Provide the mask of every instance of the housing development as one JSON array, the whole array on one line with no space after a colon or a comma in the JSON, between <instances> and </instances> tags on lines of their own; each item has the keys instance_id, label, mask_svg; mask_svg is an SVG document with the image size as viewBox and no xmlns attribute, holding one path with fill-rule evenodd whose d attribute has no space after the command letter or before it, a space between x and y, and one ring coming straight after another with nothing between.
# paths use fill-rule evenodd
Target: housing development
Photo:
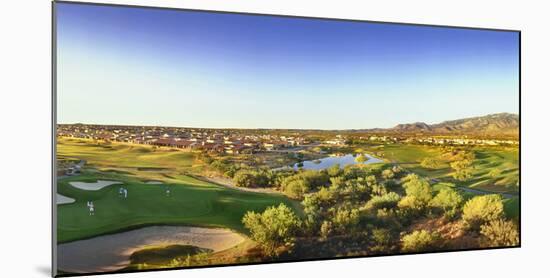
<instances>
[{"instance_id":1,"label":"housing development","mask_svg":"<svg viewBox=\"0 0 550 278\"><path fill-rule=\"evenodd\" d=\"M367 135L354 131L335 131L323 133L323 131L315 130L275 130L263 129L259 130L249 129L216 129L134 126L121 126L72 124L58 126L58 136L148 145L185 149L201 150L216 153L236 154L286 149L293 149L294 147L324 144L341 146L346 145L346 140L356 139L375 142L396 143L417 143L447 145L518 145L520 141L512 139L498 139L468 138L468 136L434 136L414 134L401 134L397 136L379 135L375 134ZM323 134L324 141L319 139L319 134Z\"/></svg>"}]
</instances>

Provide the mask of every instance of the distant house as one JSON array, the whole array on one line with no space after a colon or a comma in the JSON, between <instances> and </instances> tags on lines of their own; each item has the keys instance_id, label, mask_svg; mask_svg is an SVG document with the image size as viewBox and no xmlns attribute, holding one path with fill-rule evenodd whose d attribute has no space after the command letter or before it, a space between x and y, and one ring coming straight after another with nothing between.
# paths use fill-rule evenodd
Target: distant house
<instances>
[{"instance_id":1,"label":"distant house","mask_svg":"<svg viewBox=\"0 0 550 278\"><path fill-rule=\"evenodd\" d=\"M260 144L258 142L252 141L245 141L243 145L250 148L256 149L258 148Z\"/></svg>"},{"instance_id":2,"label":"distant house","mask_svg":"<svg viewBox=\"0 0 550 278\"><path fill-rule=\"evenodd\" d=\"M341 138L338 138L334 139L325 141L326 144L333 145L345 145L345 140Z\"/></svg>"},{"instance_id":3,"label":"distant house","mask_svg":"<svg viewBox=\"0 0 550 278\"><path fill-rule=\"evenodd\" d=\"M150 144L154 145L159 146L171 147L173 143L173 140L169 138L160 138L155 140Z\"/></svg>"},{"instance_id":4,"label":"distant house","mask_svg":"<svg viewBox=\"0 0 550 278\"><path fill-rule=\"evenodd\" d=\"M223 153L224 151L224 146L221 144L214 143L210 143L202 142L202 143L199 147L199 148L209 152L219 153Z\"/></svg>"},{"instance_id":5,"label":"distant house","mask_svg":"<svg viewBox=\"0 0 550 278\"><path fill-rule=\"evenodd\" d=\"M279 141L275 141L273 142L269 142L263 143L263 147L267 150L275 150L283 148L286 146L286 142Z\"/></svg>"},{"instance_id":6,"label":"distant house","mask_svg":"<svg viewBox=\"0 0 550 278\"><path fill-rule=\"evenodd\" d=\"M225 152L229 154L241 154L244 150L249 149L251 149L243 145L236 145L229 147L225 147Z\"/></svg>"},{"instance_id":7,"label":"distant house","mask_svg":"<svg viewBox=\"0 0 550 278\"><path fill-rule=\"evenodd\" d=\"M187 149L192 147L195 143L195 142L187 140L177 140L173 143L174 147L178 148Z\"/></svg>"}]
</instances>

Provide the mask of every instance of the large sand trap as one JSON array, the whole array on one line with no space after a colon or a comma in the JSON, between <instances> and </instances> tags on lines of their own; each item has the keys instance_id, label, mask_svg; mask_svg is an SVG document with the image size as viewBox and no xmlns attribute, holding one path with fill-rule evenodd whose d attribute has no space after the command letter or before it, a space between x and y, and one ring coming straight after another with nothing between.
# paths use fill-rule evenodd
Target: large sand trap
<instances>
[{"instance_id":1,"label":"large sand trap","mask_svg":"<svg viewBox=\"0 0 550 278\"><path fill-rule=\"evenodd\" d=\"M68 197L57 193L56 196L56 203L57 205L66 204L74 203L76 200L73 198Z\"/></svg>"},{"instance_id":2,"label":"large sand trap","mask_svg":"<svg viewBox=\"0 0 550 278\"><path fill-rule=\"evenodd\" d=\"M245 237L239 234L226 229L173 226L152 226L115 234L102 236L58 245L58 269L65 271L78 273L89 272L93 272L114 271L123 268L129 264L129 258L132 253L148 246L171 245L190 245L213 250L214 252L224 250L232 247L244 241Z\"/></svg>"},{"instance_id":3,"label":"large sand trap","mask_svg":"<svg viewBox=\"0 0 550 278\"><path fill-rule=\"evenodd\" d=\"M82 182L70 182L68 183L72 186L83 190L96 191L108 186L116 184L122 184L121 182L115 181L98 180L98 181L94 183Z\"/></svg>"}]
</instances>

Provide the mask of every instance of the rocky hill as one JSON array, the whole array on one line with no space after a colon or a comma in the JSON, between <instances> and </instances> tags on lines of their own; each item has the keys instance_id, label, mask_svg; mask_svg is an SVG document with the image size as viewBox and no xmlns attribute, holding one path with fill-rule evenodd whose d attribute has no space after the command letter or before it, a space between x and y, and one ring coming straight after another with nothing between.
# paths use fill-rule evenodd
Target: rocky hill
<instances>
[{"instance_id":1,"label":"rocky hill","mask_svg":"<svg viewBox=\"0 0 550 278\"><path fill-rule=\"evenodd\" d=\"M392 128L385 130L390 132L413 133L453 134L468 134L491 135L518 135L520 122L519 119L519 115L508 113L499 113L478 117L474 117L448 121L430 125L425 123L419 122L407 124L400 124Z\"/></svg>"}]
</instances>

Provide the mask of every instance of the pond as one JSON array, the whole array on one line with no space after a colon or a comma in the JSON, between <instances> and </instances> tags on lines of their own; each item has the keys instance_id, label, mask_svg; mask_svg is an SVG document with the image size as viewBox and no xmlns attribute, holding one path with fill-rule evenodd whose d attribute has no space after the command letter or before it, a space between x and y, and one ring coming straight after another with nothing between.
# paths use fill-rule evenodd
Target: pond
<instances>
[{"instance_id":1,"label":"pond","mask_svg":"<svg viewBox=\"0 0 550 278\"><path fill-rule=\"evenodd\" d=\"M343 168L348 165L359 164L368 164L384 162L382 160L371 156L367 154L363 154L369 159L366 161L361 163L356 161L357 155L351 154L345 154L347 155L342 155L336 156L338 155L331 156L316 160L306 161L302 161L303 166L299 167L301 163L297 163L292 166L295 170L301 169L310 170L320 170L328 168L338 163L342 169Z\"/></svg>"}]
</instances>

